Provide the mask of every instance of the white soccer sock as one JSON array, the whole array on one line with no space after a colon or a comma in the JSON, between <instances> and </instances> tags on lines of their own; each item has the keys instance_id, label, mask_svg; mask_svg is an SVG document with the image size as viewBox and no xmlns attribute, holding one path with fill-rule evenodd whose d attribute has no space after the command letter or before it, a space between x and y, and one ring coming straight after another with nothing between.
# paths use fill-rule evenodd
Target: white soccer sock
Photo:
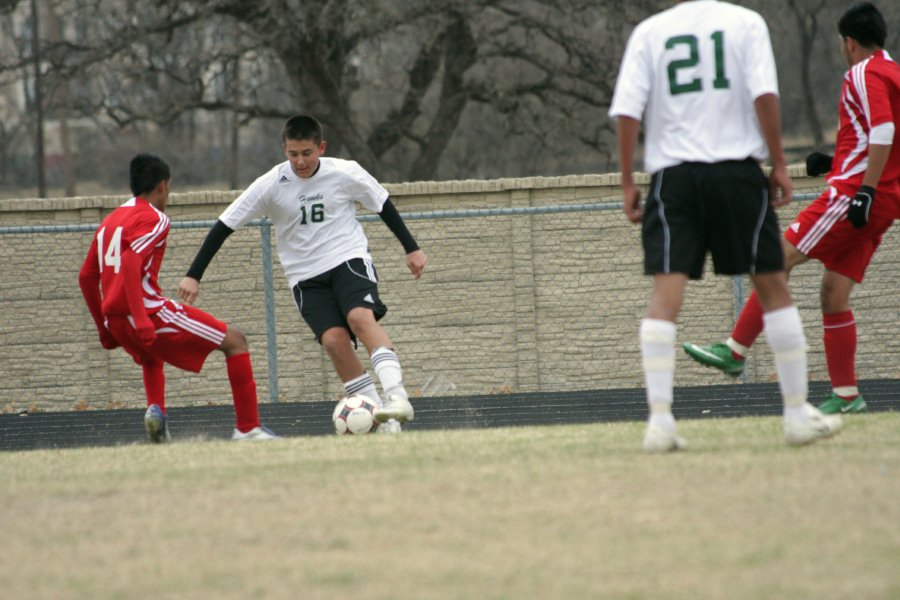
<instances>
[{"instance_id":1,"label":"white soccer sock","mask_svg":"<svg viewBox=\"0 0 900 600\"><path fill-rule=\"evenodd\" d=\"M675 362L675 343L677 329L675 323L663 320L646 318L641 321L640 342L648 406L650 410L650 422L666 429L673 430L675 426L674 418L671 411Z\"/></svg>"},{"instance_id":2,"label":"white soccer sock","mask_svg":"<svg viewBox=\"0 0 900 600\"><path fill-rule=\"evenodd\" d=\"M381 400L378 394L374 381L368 373L364 374L343 384L344 390L347 397L358 394L366 396L373 400L376 404L381 405Z\"/></svg>"},{"instance_id":3,"label":"white soccer sock","mask_svg":"<svg viewBox=\"0 0 900 600\"><path fill-rule=\"evenodd\" d=\"M806 341L798 309L794 305L763 314L764 330L769 345L772 350L780 388L782 394L786 416L795 413L806 403L808 394L808 381L806 347Z\"/></svg>"},{"instance_id":4,"label":"white soccer sock","mask_svg":"<svg viewBox=\"0 0 900 600\"><path fill-rule=\"evenodd\" d=\"M741 344L736 341L730 336L725 343L733 352L738 354L742 357L746 358L748 356L750 348Z\"/></svg>"},{"instance_id":5,"label":"white soccer sock","mask_svg":"<svg viewBox=\"0 0 900 600\"><path fill-rule=\"evenodd\" d=\"M404 387L401 368L398 356L393 350L382 346L373 351L370 359L374 371L380 382L385 396L396 394L408 399L408 395Z\"/></svg>"}]
</instances>

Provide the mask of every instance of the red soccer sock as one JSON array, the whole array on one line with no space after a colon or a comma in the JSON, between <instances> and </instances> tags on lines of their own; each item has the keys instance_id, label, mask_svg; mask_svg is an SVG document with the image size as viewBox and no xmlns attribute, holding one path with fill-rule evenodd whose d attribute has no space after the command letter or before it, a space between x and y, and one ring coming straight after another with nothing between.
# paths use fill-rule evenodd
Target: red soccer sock
<instances>
[{"instance_id":1,"label":"red soccer sock","mask_svg":"<svg viewBox=\"0 0 900 600\"><path fill-rule=\"evenodd\" d=\"M857 381L855 371L855 358L857 339L855 319L851 309L843 312L830 314L823 314L824 338L824 347L830 380L833 388L850 387L857 387Z\"/></svg>"},{"instance_id":2,"label":"red soccer sock","mask_svg":"<svg viewBox=\"0 0 900 600\"><path fill-rule=\"evenodd\" d=\"M236 428L244 433L260 425L258 413L258 402L256 385L253 375L249 352L225 357L227 372L232 391L236 418Z\"/></svg>"},{"instance_id":3,"label":"red soccer sock","mask_svg":"<svg viewBox=\"0 0 900 600\"><path fill-rule=\"evenodd\" d=\"M153 362L142 365L143 379L147 405L148 407L154 404L158 405L164 413L166 412L165 399L165 378L162 362Z\"/></svg>"},{"instance_id":4,"label":"red soccer sock","mask_svg":"<svg viewBox=\"0 0 900 600\"><path fill-rule=\"evenodd\" d=\"M748 348L751 348L756 339L763 330L764 326L762 309L758 299L756 291L753 291L745 304L731 333L731 338L738 343Z\"/></svg>"}]
</instances>

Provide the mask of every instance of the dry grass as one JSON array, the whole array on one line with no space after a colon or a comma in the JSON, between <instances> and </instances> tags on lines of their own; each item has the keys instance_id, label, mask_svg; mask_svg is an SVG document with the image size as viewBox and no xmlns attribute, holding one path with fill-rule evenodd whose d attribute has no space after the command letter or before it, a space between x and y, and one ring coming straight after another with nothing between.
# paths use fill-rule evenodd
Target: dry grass
<instances>
[{"instance_id":1,"label":"dry grass","mask_svg":"<svg viewBox=\"0 0 900 600\"><path fill-rule=\"evenodd\" d=\"M291 438L271 443L182 442L165 447L141 446L0 454L3 558L0 562L0 591L9 598L564 598L900 598L900 413L850 417L843 435L814 447L791 449L781 445L777 418L682 422L681 431L693 443L689 453L648 457L639 451L641 423L409 433L397 436Z\"/></svg>"}]
</instances>

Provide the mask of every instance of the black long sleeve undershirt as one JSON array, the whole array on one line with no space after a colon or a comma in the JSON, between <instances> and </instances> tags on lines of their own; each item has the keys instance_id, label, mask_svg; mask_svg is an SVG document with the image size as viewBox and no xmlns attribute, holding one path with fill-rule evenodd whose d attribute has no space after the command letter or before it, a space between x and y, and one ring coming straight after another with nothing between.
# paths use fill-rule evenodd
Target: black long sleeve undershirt
<instances>
[{"instance_id":1,"label":"black long sleeve undershirt","mask_svg":"<svg viewBox=\"0 0 900 600\"><path fill-rule=\"evenodd\" d=\"M206 238L200 248L186 275L200 281L207 267L226 239L232 234L234 230L230 228L221 221L217 220L210 230Z\"/></svg>"},{"instance_id":2,"label":"black long sleeve undershirt","mask_svg":"<svg viewBox=\"0 0 900 600\"><path fill-rule=\"evenodd\" d=\"M218 219L210 230L199 250L186 275L200 281L206 269L224 242L234 231ZM379 216L399 240L407 254L418 250L419 246L409 231L398 211L391 201L387 199L384 204Z\"/></svg>"},{"instance_id":3,"label":"black long sleeve undershirt","mask_svg":"<svg viewBox=\"0 0 900 600\"><path fill-rule=\"evenodd\" d=\"M394 205L389 198L385 202L381 211L378 215L399 240L407 254L419 250L419 246L406 226L402 218Z\"/></svg>"}]
</instances>

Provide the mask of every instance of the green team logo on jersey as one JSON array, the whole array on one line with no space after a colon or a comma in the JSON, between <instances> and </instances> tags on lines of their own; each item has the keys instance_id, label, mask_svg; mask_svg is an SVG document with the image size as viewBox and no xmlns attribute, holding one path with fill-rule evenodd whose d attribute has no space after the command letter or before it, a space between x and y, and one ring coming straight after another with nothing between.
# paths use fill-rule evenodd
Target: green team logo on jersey
<instances>
[{"instance_id":1,"label":"green team logo on jersey","mask_svg":"<svg viewBox=\"0 0 900 600\"><path fill-rule=\"evenodd\" d=\"M700 52L700 42L694 34L672 36L664 42L666 50L670 50L684 46L688 48L688 56L668 63L667 70L670 93L674 95L702 91L703 83L699 77L686 81L680 81L679 76L679 71L696 67L701 61ZM724 34L721 30L710 35L713 45L716 76L712 83L714 89L726 89L730 87L730 83L725 74L724 45Z\"/></svg>"}]
</instances>

